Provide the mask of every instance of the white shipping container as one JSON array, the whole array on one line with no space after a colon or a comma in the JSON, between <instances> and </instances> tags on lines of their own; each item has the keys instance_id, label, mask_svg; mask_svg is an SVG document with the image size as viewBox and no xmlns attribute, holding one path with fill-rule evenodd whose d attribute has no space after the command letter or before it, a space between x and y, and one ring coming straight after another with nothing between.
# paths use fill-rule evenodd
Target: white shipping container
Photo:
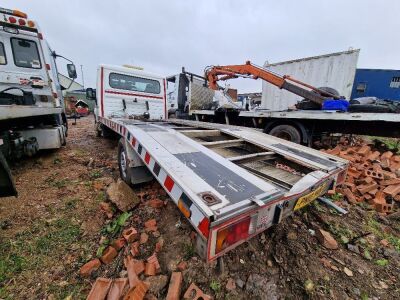
<instances>
[{"instance_id":1,"label":"white shipping container","mask_svg":"<svg viewBox=\"0 0 400 300\"><path fill-rule=\"evenodd\" d=\"M340 95L350 99L360 49L346 51L318 56L311 57L271 64L266 63L263 67L282 75L288 75L296 79L316 87L330 87L336 89ZM279 89L275 86L263 81L262 90L262 99L260 108L276 111L287 110L303 98L284 90Z\"/></svg>"}]
</instances>

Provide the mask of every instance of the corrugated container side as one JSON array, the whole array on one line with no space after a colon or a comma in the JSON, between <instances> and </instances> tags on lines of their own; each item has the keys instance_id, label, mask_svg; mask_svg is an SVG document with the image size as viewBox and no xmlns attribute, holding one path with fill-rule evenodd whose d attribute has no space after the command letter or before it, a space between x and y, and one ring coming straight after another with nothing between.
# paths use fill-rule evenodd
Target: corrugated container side
<instances>
[{"instance_id":1,"label":"corrugated container side","mask_svg":"<svg viewBox=\"0 0 400 300\"><path fill-rule=\"evenodd\" d=\"M317 87L331 87L336 89L340 94L348 99L350 98L360 49L347 51L289 61L273 64L265 64L264 67L272 71L282 75L289 75L299 80ZM292 106L302 99L302 98L291 93L280 89L264 81L262 87L262 97L261 108L277 111L281 110L285 110Z\"/></svg>"}]
</instances>

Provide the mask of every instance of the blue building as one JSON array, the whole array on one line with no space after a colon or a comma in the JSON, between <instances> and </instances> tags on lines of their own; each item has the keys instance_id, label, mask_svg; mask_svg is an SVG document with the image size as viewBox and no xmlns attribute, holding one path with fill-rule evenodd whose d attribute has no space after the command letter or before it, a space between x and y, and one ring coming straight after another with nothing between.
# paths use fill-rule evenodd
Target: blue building
<instances>
[{"instance_id":1,"label":"blue building","mask_svg":"<svg viewBox=\"0 0 400 300\"><path fill-rule=\"evenodd\" d=\"M360 97L373 96L382 99L396 100L400 101L400 70L369 69L357 69L356 72L352 91L351 98L352 99Z\"/></svg>"}]
</instances>

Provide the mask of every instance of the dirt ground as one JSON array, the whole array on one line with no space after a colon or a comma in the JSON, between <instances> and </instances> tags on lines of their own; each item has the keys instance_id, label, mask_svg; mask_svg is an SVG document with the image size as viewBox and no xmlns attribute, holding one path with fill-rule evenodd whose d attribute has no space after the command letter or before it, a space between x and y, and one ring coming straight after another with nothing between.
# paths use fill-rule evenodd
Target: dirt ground
<instances>
[{"instance_id":1,"label":"dirt ground","mask_svg":"<svg viewBox=\"0 0 400 300\"><path fill-rule=\"evenodd\" d=\"M161 267L161 274L168 278L179 262L186 261L188 266L183 272L184 280L182 294L192 282L196 283L203 291L217 299L400 299L400 220L393 218L381 216L365 205L349 205L340 199L336 201L349 210L347 215L339 215L336 211L316 202L271 229L236 248L224 257L225 271L222 275L215 263L207 265L196 255L190 237L191 227L172 202L159 210L146 205L146 200L156 196L162 200L167 199L158 183L153 182L134 189L135 193L141 197L142 203L132 211L125 227L132 226L143 232L142 222L154 217L157 221L158 233L149 234L149 241L141 246L142 257L149 257L156 241L164 240L164 245L158 255ZM79 119L76 125L70 124L67 146L57 151L41 153L38 157L17 163L12 168L19 194L18 198L0 199L0 299L85 299L96 277L100 276L110 278L126 276L121 259L116 259L111 265L103 266L88 278L79 277L79 270L83 264L95 257L101 242L106 238L112 238L105 228L111 222L98 207L100 203L107 200L105 191L108 185L119 177L117 165L117 141L95 137L93 127L93 117ZM339 250L328 250L319 243L314 234L318 227L329 231L339 243ZM159 299L165 299L168 286L166 282L151 294ZM113 219L121 215L116 209Z\"/></svg>"}]
</instances>

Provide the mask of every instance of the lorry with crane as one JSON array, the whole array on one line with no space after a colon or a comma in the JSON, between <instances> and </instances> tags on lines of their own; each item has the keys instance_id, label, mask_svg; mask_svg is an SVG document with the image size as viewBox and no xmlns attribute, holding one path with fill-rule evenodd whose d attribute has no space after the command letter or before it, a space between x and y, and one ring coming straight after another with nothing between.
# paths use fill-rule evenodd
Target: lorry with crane
<instances>
[{"instance_id":1,"label":"lorry with crane","mask_svg":"<svg viewBox=\"0 0 400 300\"><path fill-rule=\"evenodd\" d=\"M1 196L17 195L7 161L12 162L17 160L24 156L34 156L39 150L48 149L57 149L66 143L68 125L64 110L64 103L57 72L56 58L61 57L68 61L67 68L69 77L73 79L77 77L75 66L71 61L52 50L36 21L31 20L26 13L16 10L0 8L0 180Z\"/></svg>"},{"instance_id":2,"label":"lorry with crane","mask_svg":"<svg viewBox=\"0 0 400 300\"><path fill-rule=\"evenodd\" d=\"M120 176L128 185L137 184L156 179L165 190L173 202L197 233L195 248L199 255L207 261L215 260L233 248L281 221L312 202L327 191L342 183L345 179L348 162L340 158L266 134L255 129L224 124L218 124L180 119L168 119L167 96L167 81L164 77L133 68L100 64L97 71L97 89L87 89L87 98L96 101L95 116L97 134L104 137L113 135L119 138L118 153L118 161ZM321 99L322 95L316 94L314 99ZM206 97L207 91L203 90Z\"/></svg>"},{"instance_id":3,"label":"lorry with crane","mask_svg":"<svg viewBox=\"0 0 400 300\"><path fill-rule=\"evenodd\" d=\"M167 77L170 91L169 95L173 100L174 109L172 112L174 117L200 120L203 121L237 125L261 129L266 133L297 143L310 146L325 135L338 133L394 137L400 137L400 114L384 111L376 112L354 111L343 109L339 106L348 105L348 100L337 91L329 86L318 88L287 75L281 75L269 69L247 62L241 65L212 66L207 68L203 76L194 74L184 70L179 74ZM278 110L261 107L253 108L234 101L224 89L217 83L238 77L253 79L262 79L265 86L274 86L284 94L292 94L303 100L298 102L295 106ZM355 63L353 74L351 66L346 69L347 74L337 75L350 79L343 84L351 86L355 70ZM281 97L271 97L270 101L282 101ZM331 72L331 64L326 69ZM334 105L328 108L326 104ZM357 107L356 104L349 107Z\"/></svg>"}]
</instances>

